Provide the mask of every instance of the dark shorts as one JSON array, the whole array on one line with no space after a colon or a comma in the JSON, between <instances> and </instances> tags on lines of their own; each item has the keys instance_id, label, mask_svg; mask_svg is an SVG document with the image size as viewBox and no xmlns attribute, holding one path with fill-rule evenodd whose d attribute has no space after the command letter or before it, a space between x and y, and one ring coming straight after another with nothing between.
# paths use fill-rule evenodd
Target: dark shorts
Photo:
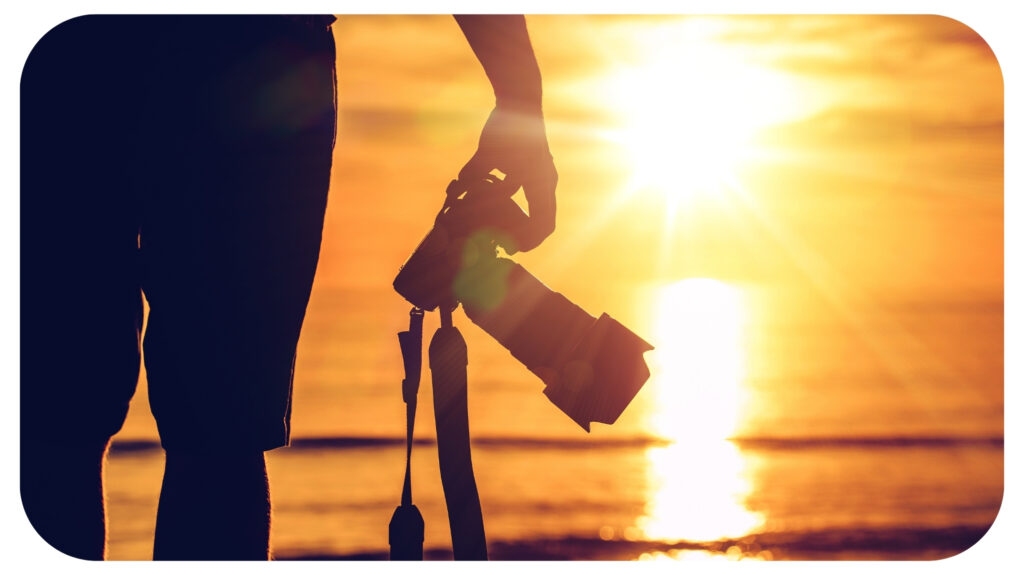
<instances>
[{"instance_id":1,"label":"dark shorts","mask_svg":"<svg viewBox=\"0 0 1024 575\"><path fill-rule=\"evenodd\" d=\"M189 16L93 17L67 21L41 39L27 61L22 78L21 311L22 437L50 442L104 440L120 429L138 378L142 290L151 308L145 334L145 356L151 406L165 449L270 449L289 443L290 398L296 346L318 259L335 132L334 44L328 21L279 17Z\"/></svg>"}]
</instances>

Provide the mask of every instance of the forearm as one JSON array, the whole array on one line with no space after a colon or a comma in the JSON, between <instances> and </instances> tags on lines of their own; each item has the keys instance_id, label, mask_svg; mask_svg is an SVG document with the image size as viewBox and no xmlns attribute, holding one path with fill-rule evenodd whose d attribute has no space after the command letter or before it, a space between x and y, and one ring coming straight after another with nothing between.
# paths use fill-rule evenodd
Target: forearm
<instances>
[{"instance_id":1,"label":"forearm","mask_svg":"<svg viewBox=\"0 0 1024 575\"><path fill-rule=\"evenodd\" d=\"M459 15L455 18L492 85L498 107L523 108L540 111L541 106L541 76L526 27L525 18L520 15Z\"/></svg>"}]
</instances>

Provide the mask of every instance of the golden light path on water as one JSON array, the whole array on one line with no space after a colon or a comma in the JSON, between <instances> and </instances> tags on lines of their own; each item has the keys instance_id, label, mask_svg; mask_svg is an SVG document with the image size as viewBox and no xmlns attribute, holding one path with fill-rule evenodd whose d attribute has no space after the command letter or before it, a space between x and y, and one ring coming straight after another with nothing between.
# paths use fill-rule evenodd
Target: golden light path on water
<instances>
[{"instance_id":1,"label":"golden light path on water","mask_svg":"<svg viewBox=\"0 0 1024 575\"><path fill-rule=\"evenodd\" d=\"M708 278L689 278L662 288L655 310L655 351L650 354L652 374L653 410L648 420L654 433L672 441L670 445L650 448L647 452L649 490L645 514L637 519L636 525L647 539L705 541L742 537L764 524L764 517L747 509L743 503L752 488L745 476L744 458L728 439L736 429L742 400L744 373L743 331L748 317L741 290L726 283Z\"/></svg>"},{"instance_id":2,"label":"golden light path on water","mask_svg":"<svg viewBox=\"0 0 1024 575\"><path fill-rule=\"evenodd\" d=\"M601 89L620 122L607 136L623 146L630 175L621 197L659 200L664 220L657 264L659 277L679 278L678 227L732 210L728 183L747 162L762 155L756 137L766 128L792 122L814 112L796 77L764 64L754 52L721 40L731 27L727 21L710 18L686 18L645 26L633 56L598 80ZM648 355L651 366L651 407L647 419L651 432L672 443L647 449L648 489L645 511L633 525L646 539L704 541L743 537L764 525L765 517L744 506L752 490L747 461L730 439L738 430L745 390L745 334L750 314L740 288L712 278L689 277L661 287L652 310L655 350ZM678 221L679 214L686 214L686 222Z\"/></svg>"}]
</instances>

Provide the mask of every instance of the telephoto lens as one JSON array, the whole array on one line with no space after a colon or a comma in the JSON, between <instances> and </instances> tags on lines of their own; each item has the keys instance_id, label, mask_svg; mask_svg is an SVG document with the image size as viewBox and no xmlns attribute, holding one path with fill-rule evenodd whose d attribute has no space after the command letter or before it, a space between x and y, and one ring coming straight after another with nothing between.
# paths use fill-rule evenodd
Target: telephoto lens
<instances>
[{"instance_id":1,"label":"telephoto lens","mask_svg":"<svg viewBox=\"0 0 1024 575\"><path fill-rule=\"evenodd\" d=\"M495 258L476 269L477 282L491 286L501 286L493 300L481 303L480 298L465 298L462 303L467 316L506 348L518 360L546 384L544 392L551 401L585 430L590 431L590 422L613 424L650 376L643 356L652 346L606 314L595 318L560 294L550 289L517 263L505 258Z\"/></svg>"}]
</instances>

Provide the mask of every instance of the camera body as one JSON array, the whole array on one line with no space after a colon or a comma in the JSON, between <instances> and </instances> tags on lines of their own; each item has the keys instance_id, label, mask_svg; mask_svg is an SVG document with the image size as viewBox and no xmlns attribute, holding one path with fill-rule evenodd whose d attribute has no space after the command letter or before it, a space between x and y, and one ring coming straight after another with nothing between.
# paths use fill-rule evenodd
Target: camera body
<instances>
[{"instance_id":1,"label":"camera body","mask_svg":"<svg viewBox=\"0 0 1024 575\"><path fill-rule=\"evenodd\" d=\"M496 180L484 180L467 186L455 179L448 187L448 199L437 217L435 224L400 270L393 284L396 291L412 304L426 310L456 308L461 302L468 317L496 340L546 384L545 393L554 404L588 432L592 421L613 424L650 376L642 354L654 347L606 314L596 318L551 289L514 261L497 255L498 245L510 253L515 251L514 242L501 230L524 224L527 216L511 198L501 192Z\"/></svg>"}]
</instances>

